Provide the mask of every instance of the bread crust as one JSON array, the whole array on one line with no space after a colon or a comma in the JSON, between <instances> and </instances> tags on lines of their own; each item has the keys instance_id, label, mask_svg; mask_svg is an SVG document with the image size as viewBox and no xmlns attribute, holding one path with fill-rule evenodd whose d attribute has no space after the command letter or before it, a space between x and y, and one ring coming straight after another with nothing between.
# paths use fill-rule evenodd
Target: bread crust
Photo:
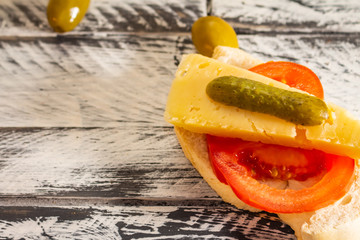
<instances>
[{"instance_id":1,"label":"bread crust","mask_svg":"<svg viewBox=\"0 0 360 240\"><path fill-rule=\"evenodd\" d=\"M174 129L181 146L185 155L196 169L199 173L210 186L224 201L229 203L235 206L240 209L247 210L255 212L259 212L260 210L250 206L246 204L239 199L228 185L220 182L214 173L212 169L210 161L209 162L208 152L205 134L202 134L191 132L180 127L175 126Z\"/></svg>"}]
</instances>

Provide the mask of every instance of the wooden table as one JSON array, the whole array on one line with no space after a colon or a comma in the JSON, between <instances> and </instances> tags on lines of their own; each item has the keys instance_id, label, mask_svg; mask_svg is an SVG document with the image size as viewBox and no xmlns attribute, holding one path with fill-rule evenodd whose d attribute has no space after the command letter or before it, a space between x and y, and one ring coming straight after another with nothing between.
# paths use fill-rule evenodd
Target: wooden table
<instances>
[{"instance_id":1,"label":"wooden table","mask_svg":"<svg viewBox=\"0 0 360 240\"><path fill-rule=\"evenodd\" d=\"M274 215L241 211L223 202L202 179L183 154L171 126L162 119L167 96L174 74L182 54L195 52L190 35L191 24L198 18L210 13L225 18L236 30L241 48L264 60L281 60L298 62L311 68L320 77L325 89L326 99L347 108L360 118L359 88L360 84L360 6L359 0L337 1L266 0L244 1L200 0L194 1L158 0L93 0L85 18L73 32L58 35L49 28L46 18L46 0L1 0L0 5L0 220L0 239L237 239L295 239L292 230Z\"/></svg>"}]
</instances>

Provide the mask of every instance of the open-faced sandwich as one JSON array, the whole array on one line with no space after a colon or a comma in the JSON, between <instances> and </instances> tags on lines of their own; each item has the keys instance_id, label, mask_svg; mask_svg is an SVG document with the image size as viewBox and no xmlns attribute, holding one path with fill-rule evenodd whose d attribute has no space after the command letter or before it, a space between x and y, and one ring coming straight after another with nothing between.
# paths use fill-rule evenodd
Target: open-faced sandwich
<instances>
[{"instance_id":1,"label":"open-faced sandwich","mask_svg":"<svg viewBox=\"0 0 360 240\"><path fill-rule=\"evenodd\" d=\"M183 55L169 94L165 114L165 120L174 125L176 134L186 156L211 187L226 201L241 209L277 213L281 219L293 228L298 239L342 239L351 240L360 239L360 175L358 161L360 157L360 122L352 117L345 109L325 101L321 83L315 74L309 69L298 64L286 62L269 62L264 64L238 48L217 46L212 54L212 58L198 54Z\"/></svg>"}]
</instances>

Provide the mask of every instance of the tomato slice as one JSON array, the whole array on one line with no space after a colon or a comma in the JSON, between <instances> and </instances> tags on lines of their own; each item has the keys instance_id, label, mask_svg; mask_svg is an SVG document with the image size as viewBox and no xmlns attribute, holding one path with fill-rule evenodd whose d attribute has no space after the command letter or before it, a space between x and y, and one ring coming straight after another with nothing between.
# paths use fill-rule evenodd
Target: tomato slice
<instances>
[{"instance_id":1,"label":"tomato slice","mask_svg":"<svg viewBox=\"0 0 360 240\"><path fill-rule=\"evenodd\" d=\"M261 64L249 69L251 71L268 77L273 79L284 83L292 87L305 91L318 97L322 99L324 98L324 93L322 85L318 77L313 71L306 67L296 63L279 61L280 62L276 62L273 61Z\"/></svg>"},{"instance_id":2,"label":"tomato slice","mask_svg":"<svg viewBox=\"0 0 360 240\"><path fill-rule=\"evenodd\" d=\"M349 189L352 182L355 164L353 159L346 157L329 154L316 150L308 150L244 141L240 139L225 138L208 135L207 138L210 160L216 174L220 180L228 184L232 188L234 192L241 200L249 205L265 211L279 213L295 213L313 211L331 204L343 196ZM260 182L256 178L256 174L266 178L275 178L271 172L269 177L262 173L267 171L267 166L278 169L282 169L277 174L279 179L287 180L289 179L306 178L323 174L322 178L311 187L298 190L294 190L288 189L284 190L273 188ZM283 173L291 173L292 176L283 175ZM260 169L254 169L254 166L260 166ZM276 155L272 154L277 151ZM291 156L284 159L287 156Z\"/></svg>"}]
</instances>

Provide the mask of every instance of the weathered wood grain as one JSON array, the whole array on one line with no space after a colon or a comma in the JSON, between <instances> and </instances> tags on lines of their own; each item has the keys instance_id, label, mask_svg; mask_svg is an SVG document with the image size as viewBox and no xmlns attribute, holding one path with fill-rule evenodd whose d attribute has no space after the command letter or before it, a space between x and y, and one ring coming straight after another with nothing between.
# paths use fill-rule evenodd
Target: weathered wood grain
<instances>
[{"instance_id":1,"label":"weathered wood grain","mask_svg":"<svg viewBox=\"0 0 360 240\"><path fill-rule=\"evenodd\" d=\"M143 127L125 126L113 129L101 128L75 128L43 129L35 128L1 129L0 135L0 195L51 195L74 196L103 197L130 197L169 198L196 199L218 197L215 193L209 188L189 162L185 159L171 127Z\"/></svg>"},{"instance_id":2,"label":"weathered wood grain","mask_svg":"<svg viewBox=\"0 0 360 240\"><path fill-rule=\"evenodd\" d=\"M192 24L198 17L206 15L206 0L187 1L165 0L158 1L156 0L129 0L123 1L96 0L91 2L89 9L83 20L75 30L69 34L82 33L121 32L189 32ZM2 0L0 3L0 36L39 36L48 35L53 33L47 22L46 14L47 0L30 0L25 2L21 0Z\"/></svg>"},{"instance_id":3,"label":"weathered wood grain","mask_svg":"<svg viewBox=\"0 0 360 240\"><path fill-rule=\"evenodd\" d=\"M176 36L168 37L161 34L147 37L131 35L119 36L96 39L80 38L46 38L23 40L6 40L0 41L0 100L0 112L4 113L0 123L2 127L43 126L71 127L92 126L108 127L121 126L125 124L151 124L164 125L162 117L169 88L179 60L182 54L195 51L188 38Z\"/></svg>"},{"instance_id":4,"label":"weathered wood grain","mask_svg":"<svg viewBox=\"0 0 360 240\"><path fill-rule=\"evenodd\" d=\"M224 18L235 28L238 33L252 33L256 32L269 33L279 32L290 33L312 33L316 32L329 33L339 32L350 33L360 33L360 2L356 0L339 1L335 0L328 0L324 1L320 0L315 1L309 0L279 0L265 1L261 0L245 1L232 1L212 0L212 14Z\"/></svg>"},{"instance_id":5,"label":"weathered wood grain","mask_svg":"<svg viewBox=\"0 0 360 240\"><path fill-rule=\"evenodd\" d=\"M195 52L189 35L175 36L165 36L161 34L147 34L146 36L128 35L119 35L103 38L92 38L70 37L6 40L0 40L0 127L114 127L129 125L164 126L163 113L167 96L178 62L183 54ZM289 35L261 36L257 35L239 36L240 47L264 60L288 60L303 64L311 68L322 80L325 91L326 99L347 108L360 118L360 106L357 99L360 57L360 41L358 37L339 34L330 36L314 35Z\"/></svg>"},{"instance_id":6,"label":"weathered wood grain","mask_svg":"<svg viewBox=\"0 0 360 240\"><path fill-rule=\"evenodd\" d=\"M156 1L152 0L142 1L118 1L98 0L92 2L88 12L81 24L77 27L73 33L100 32L188 32L193 22L198 18L206 15L207 2L211 6L212 14L223 17L231 23L239 33L258 32L304 32L308 33L315 32L359 32L360 4L355 0L349 0L345 2L331 1L293 1L289 0L273 1L241 1L231 2L215 0L211 1L200 0L196 1ZM46 18L46 0L32 0L25 3L20 0L5 0L0 3L0 35L12 36L41 35L46 35L53 32L48 25Z\"/></svg>"},{"instance_id":7,"label":"weathered wood grain","mask_svg":"<svg viewBox=\"0 0 360 240\"><path fill-rule=\"evenodd\" d=\"M96 206L92 207L86 206L60 207L0 207L0 236L6 239L119 239L214 239L285 240L294 239L291 229L279 222L277 216L260 213L247 213L224 204L219 207L205 206L159 206L155 205L139 206ZM263 226L267 226L270 228L265 230Z\"/></svg>"}]
</instances>

